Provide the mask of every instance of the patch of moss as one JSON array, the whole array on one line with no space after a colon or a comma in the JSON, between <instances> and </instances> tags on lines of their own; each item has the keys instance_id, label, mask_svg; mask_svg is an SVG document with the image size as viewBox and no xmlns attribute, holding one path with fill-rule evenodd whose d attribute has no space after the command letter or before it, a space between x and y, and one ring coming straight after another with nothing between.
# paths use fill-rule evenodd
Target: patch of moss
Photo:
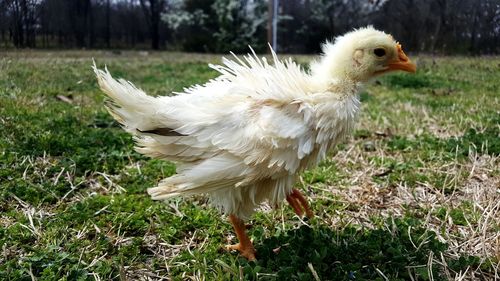
<instances>
[{"instance_id":1,"label":"patch of moss","mask_svg":"<svg viewBox=\"0 0 500 281\"><path fill-rule=\"evenodd\" d=\"M419 226L415 220L411 219L397 220L388 223L392 226L392 231L381 229L369 230L350 227L337 231L323 227L316 228L302 227L265 240L261 245L257 246L258 258L257 263L248 263L243 261L244 271L249 277L245 280L252 280L257 277L257 273L273 273L281 280L314 280L307 263L311 263L321 280L377 280L380 276L375 269L382 271L390 280L405 280L410 278L406 269L410 265L425 264L431 251L437 254L445 250L447 246L438 241L435 234ZM416 243L427 241L417 251L411 242ZM433 274L437 279L441 276L438 268L433 268ZM408 226L412 226L411 239L408 235ZM417 272L416 276L422 275Z\"/></svg>"},{"instance_id":2,"label":"patch of moss","mask_svg":"<svg viewBox=\"0 0 500 281\"><path fill-rule=\"evenodd\" d=\"M451 138L447 140L446 145L449 150L451 149L455 150L456 149L459 154L466 156L468 155L470 149L474 150L479 153L482 153L492 155L500 155L500 130L498 126L496 127L490 127L483 131L479 132L472 128L466 131L464 135L458 138Z\"/></svg>"}]
</instances>

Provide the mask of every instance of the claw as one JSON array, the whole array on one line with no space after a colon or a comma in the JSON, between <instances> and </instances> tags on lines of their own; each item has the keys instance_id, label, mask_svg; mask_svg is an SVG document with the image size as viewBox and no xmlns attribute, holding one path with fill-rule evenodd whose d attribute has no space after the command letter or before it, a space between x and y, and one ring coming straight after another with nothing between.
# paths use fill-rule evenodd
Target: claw
<instances>
[{"instance_id":1,"label":"claw","mask_svg":"<svg viewBox=\"0 0 500 281\"><path fill-rule=\"evenodd\" d=\"M227 251L231 251L235 250L239 251L241 256L245 257L246 259L250 261L254 261L256 260L255 255L255 251L253 247L253 246L250 248L246 247L248 248L242 247L240 243L236 243L238 244L228 245L225 246Z\"/></svg>"}]
</instances>

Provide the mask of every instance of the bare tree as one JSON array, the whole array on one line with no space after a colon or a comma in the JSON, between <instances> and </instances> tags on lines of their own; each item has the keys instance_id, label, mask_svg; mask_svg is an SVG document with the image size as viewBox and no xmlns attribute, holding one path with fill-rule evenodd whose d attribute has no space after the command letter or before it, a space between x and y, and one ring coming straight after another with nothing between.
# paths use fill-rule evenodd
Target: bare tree
<instances>
[{"instance_id":1,"label":"bare tree","mask_svg":"<svg viewBox=\"0 0 500 281\"><path fill-rule=\"evenodd\" d=\"M92 6L90 0L73 0L68 2L71 14L70 21L71 28L74 35L77 47L86 47L90 45L87 39L90 30L90 15Z\"/></svg>"},{"instance_id":2,"label":"bare tree","mask_svg":"<svg viewBox=\"0 0 500 281\"><path fill-rule=\"evenodd\" d=\"M36 28L37 19L36 15L38 3L40 1L32 0L8 0L1 6L5 6L7 12L10 16L10 21L9 28L13 43L17 47L36 47Z\"/></svg>"},{"instance_id":3,"label":"bare tree","mask_svg":"<svg viewBox=\"0 0 500 281\"><path fill-rule=\"evenodd\" d=\"M164 10L166 6L166 0L139 0L144 13L149 27L151 39L151 48L155 50L159 50L160 36L159 32L160 24L160 15Z\"/></svg>"}]
</instances>

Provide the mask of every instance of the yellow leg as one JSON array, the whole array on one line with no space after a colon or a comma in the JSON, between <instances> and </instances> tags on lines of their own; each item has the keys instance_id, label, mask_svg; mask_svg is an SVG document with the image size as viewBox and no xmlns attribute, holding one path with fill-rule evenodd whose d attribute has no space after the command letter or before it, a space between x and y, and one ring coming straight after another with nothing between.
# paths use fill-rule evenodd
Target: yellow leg
<instances>
[{"instance_id":1,"label":"yellow leg","mask_svg":"<svg viewBox=\"0 0 500 281\"><path fill-rule=\"evenodd\" d=\"M302 216L303 213L302 208L305 212L307 217L310 218L314 217L314 214L310 208L308 203L305 197L301 194L299 190L295 189L292 189L292 192L287 196L287 200L295 211L297 215Z\"/></svg>"},{"instance_id":2,"label":"yellow leg","mask_svg":"<svg viewBox=\"0 0 500 281\"><path fill-rule=\"evenodd\" d=\"M238 250L242 256L246 258L250 261L255 260L255 250L251 241L246 233L245 229L245 225L243 221L234 215L229 215L229 219L232 224L238 239L239 243L232 245L227 245L226 248L228 250Z\"/></svg>"}]
</instances>

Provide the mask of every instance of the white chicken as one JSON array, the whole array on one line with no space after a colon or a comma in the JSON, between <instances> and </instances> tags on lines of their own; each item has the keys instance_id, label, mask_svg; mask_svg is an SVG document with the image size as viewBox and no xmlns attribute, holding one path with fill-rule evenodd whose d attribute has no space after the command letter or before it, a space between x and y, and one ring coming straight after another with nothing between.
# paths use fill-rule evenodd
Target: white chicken
<instances>
[{"instance_id":1,"label":"white chicken","mask_svg":"<svg viewBox=\"0 0 500 281\"><path fill-rule=\"evenodd\" d=\"M269 64L265 58L258 58L254 53L241 59L235 56L233 60L223 58L223 65L209 65L221 74L203 85L195 85L171 96L151 97L126 80L114 80L109 72L94 68L100 87L114 102L108 109L115 119L122 124L124 129L134 135L137 151L151 157L177 162L177 174L163 180L157 186L147 190L153 199L161 200L180 195L207 194L214 205L228 215L240 243L226 247L238 251L249 260L255 260L255 249L245 231L243 220L248 218L261 203L267 200L273 206L278 206L285 198L298 215L313 216L306 200L298 190L293 187L299 173L325 159L328 151L352 130L360 104L358 93L363 84L375 76L393 70L416 72L416 66L408 58L392 36L371 27L367 27L350 32L323 45L323 54L318 60L311 63L311 71L307 72L290 60L280 61L273 51L274 64Z\"/></svg>"}]
</instances>

